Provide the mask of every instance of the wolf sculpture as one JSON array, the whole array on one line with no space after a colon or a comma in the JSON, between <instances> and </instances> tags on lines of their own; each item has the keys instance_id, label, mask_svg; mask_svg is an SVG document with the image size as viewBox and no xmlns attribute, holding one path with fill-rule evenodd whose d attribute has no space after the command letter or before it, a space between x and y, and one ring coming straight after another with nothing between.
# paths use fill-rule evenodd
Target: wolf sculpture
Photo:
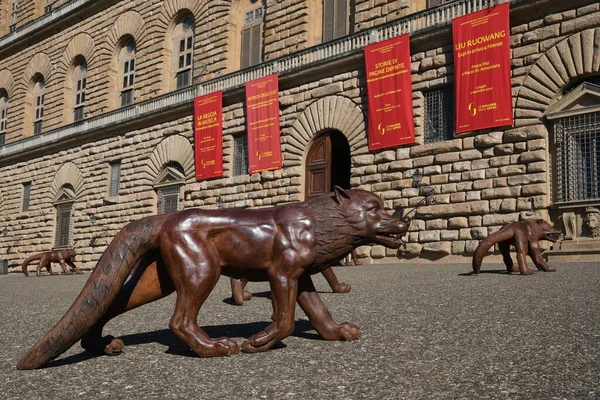
<instances>
[{"instance_id":1,"label":"wolf sculpture","mask_svg":"<svg viewBox=\"0 0 600 400\"><path fill-rule=\"evenodd\" d=\"M23 273L27 276L29 276L28 269L28 265L34 261L39 260L36 270L36 276L42 276L41 271L44 267L52 275L56 275L57 273L52 271L51 266L51 262L59 263L63 272L66 274L73 274L67 267L68 264L73 269L75 273L79 274L83 273L74 265L75 251L72 249L58 249L53 251L44 252L28 257L21 265Z\"/></svg>"},{"instance_id":2,"label":"wolf sculpture","mask_svg":"<svg viewBox=\"0 0 600 400\"><path fill-rule=\"evenodd\" d=\"M544 271L555 271L556 269L548 265L542 257L539 240L548 240L555 243L559 238L561 231L553 228L549 223L542 219L526 219L521 221L507 224L502 227L497 231L481 241L475 251L472 262L473 270L475 274L479 274L482 261L485 255L490 248L497 244L502 255L505 264L509 273L514 272L519 272L524 275L529 275L534 273L527 266L526 256L529 255L538 269ZM517 266L515 266L510 255L510 248L511 244L515 246L517 254Z\"/></svg>"},{"instance_id":3,"label":"wolf sculpture","mask_svg":"<svg viewBox=\"0 0 600 400\"><path fill-rule=\"evenodd\" d=\"M176 292L176 306L169 325L172 331L200 357L227 356L240 352L238 342L228 338L211 339L198 325L197 316L200 308L213 289L221 274L232 278L269 282L272 292L273 322L262 331L255 334L242 344L243 351L251 353L264 351L291 334L294 328L295 301L303 309L316 331L326 340L353 340L360 337L360 327L351 323L335 323L315 289L310 276L323 270L358 246L375 243L394 249L404 244L402 237L408 230L409 218L391 215L386 212L380 197L370 192L358 189L346 190L336 187L333 193L315 197L304 202L254 210L238 209L202 210L194 209L143 218L126 225L108 246L81 292L63 317L17 364L18 369L35 369L47 363L67 350L80 339L86 350L107 354L118 353L124 346L122 341L111 336L102 337L103 326L112 318L134 308ZM122 286L136 265L134 276Z\"/></svg>"}]
</instances>

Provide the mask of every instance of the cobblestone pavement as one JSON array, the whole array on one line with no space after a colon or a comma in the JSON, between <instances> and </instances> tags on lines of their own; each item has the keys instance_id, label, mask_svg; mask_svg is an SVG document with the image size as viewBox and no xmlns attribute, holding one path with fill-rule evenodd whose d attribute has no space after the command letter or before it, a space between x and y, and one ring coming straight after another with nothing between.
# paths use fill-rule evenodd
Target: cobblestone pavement
<instances>
[{"instance_id":1,"label":"cobblestone pavement","mask_svg":"<svg viewBox=\"0 0 600 400\"><path fill-rule=\"evenodd\" d=\"M44 369L32 371L16 371L16 362L66 311L90 275L31 277L15 274L0 277L1 325L0 398L9 399L369 399L600 399L600 263L559 264L557 273L537 273L533 276L507 275L499 264L484 264L484 274L469 276L469 265L443 265L433 262L426 264L375 265L335 269L340 279L353 285L349 294L333 294L320 274L314 280L336 321L352 321L362 326L362 339L352 342L321 341L301 310L297 311L295 332L276 348L261 354L241 354L225 358L199 359L167 329L176 296L144 306L112 321L105 332L122 337L127 347L119 357L92 357L77 344ZM231 336L240 342L267 325L271 314L267 283L252 283L248 286L257 296L242 307L230 304L228 280L222 278L202 309L198 319L210 336Z\"/></svg>"}]
</instances>

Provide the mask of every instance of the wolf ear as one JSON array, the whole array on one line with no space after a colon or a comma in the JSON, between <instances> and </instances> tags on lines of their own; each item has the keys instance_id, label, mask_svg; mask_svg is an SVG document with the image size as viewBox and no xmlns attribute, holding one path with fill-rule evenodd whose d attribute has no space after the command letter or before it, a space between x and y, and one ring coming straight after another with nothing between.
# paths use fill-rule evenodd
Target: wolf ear
<instances>
[{"instance_id":1,"label":"wolf ear","mask_svg":"<svg viewBox=\"0 0 600 400\"><path fill-rule=\"evenodd\" d=\"M340 187L336 185L334 187L334 191L335 197L337 201L339 204L343 204L347 202L350 202L351 200L350 194Z\"/></svg>"}]
</instances>

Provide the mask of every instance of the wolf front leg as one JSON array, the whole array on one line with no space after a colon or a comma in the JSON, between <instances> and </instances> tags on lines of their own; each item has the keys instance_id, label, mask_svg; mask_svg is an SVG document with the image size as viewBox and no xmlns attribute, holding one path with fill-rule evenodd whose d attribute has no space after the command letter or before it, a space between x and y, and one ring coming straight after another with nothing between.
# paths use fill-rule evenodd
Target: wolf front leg
<instances>
[{"instance_id":1,"label":"wolf front leg","mask_svg":"<svg viewBox=\"0 0 600 400\"><path fill-rule=\"evenodd\" d=\"M250 353L266 351L276 343L287 337L292 333L294 328L295 302L298 290L298 281L284 274L278 274L270 280L270 282L273 298L273 314L272 318L274 322L262 331L254 335L244 342L242 346L243 350Z\"/></svg>"},{"instance_id":2,"label":"wolf front leg","mask_svg":"<svg viewBox=\"0 0 600 400\"><path fill-rule=\"evenodd\" d=\"M529 244L529 255L532 259L537 269L542 271L551 272L555 272L556 268L548 265L542 256L542 252L540 246L539 241L535 240L536 241L532 240Z\"/></svg>"},{"instance_id":3,"label":"wolf front leg","mask_svg":"<svg viewBox=\"0 0 600 400\"><path fill-rule=\"evenodd\" d=\"M529 241L526 233L519 230L515 230L514 243L516 249L517 257L517 262L520 273L524 275L529 275L534 274L532 270L528 268L526 255L527 257L529 250Z\"/></svg>"},{"instance_id":4,"label":"wolf front leg","mask_svg":"<svg viewBox=\"0 0 600 400\"><path fill-rule=\"evenodd\" d=\"M360 327L354 324L347 322L338 325L333 319L327 308L317 293L311 278L308 274L302 276L299 281L299 286L297 299L298 303L308 317L312 325L323 338L327 340L354 340L360 338Z\"/></svg>"}]
</instances>

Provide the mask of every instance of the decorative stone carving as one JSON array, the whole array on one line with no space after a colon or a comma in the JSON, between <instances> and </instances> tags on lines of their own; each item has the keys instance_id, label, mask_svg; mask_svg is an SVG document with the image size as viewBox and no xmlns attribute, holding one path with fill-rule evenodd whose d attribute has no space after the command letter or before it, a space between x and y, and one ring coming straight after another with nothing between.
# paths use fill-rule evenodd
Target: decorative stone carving
<instances>
[{"instance_id":1,"label":"decorative stone carving","mask_svg":"<svg viewBox=\"0 0 600 400\"><path fill-rule=\"evenodd\" d=\"M562 214L563 223L565 231L565 240L571 240L577 237L577 227L576 214L573 212L566 212Z\"/></svg>"},{"instance_id":2,"label":"decorative stone carving","mask_svg":"<svg viewBox=\"0 0 600 400\"><path fill-rule=\"evenodd\" d=\"M585 211L585 215L584 222L586 227L590 233L591 237L595 238L600 237L600 210L595 207L587 207Z\"/></svg>"}]
</instances>

